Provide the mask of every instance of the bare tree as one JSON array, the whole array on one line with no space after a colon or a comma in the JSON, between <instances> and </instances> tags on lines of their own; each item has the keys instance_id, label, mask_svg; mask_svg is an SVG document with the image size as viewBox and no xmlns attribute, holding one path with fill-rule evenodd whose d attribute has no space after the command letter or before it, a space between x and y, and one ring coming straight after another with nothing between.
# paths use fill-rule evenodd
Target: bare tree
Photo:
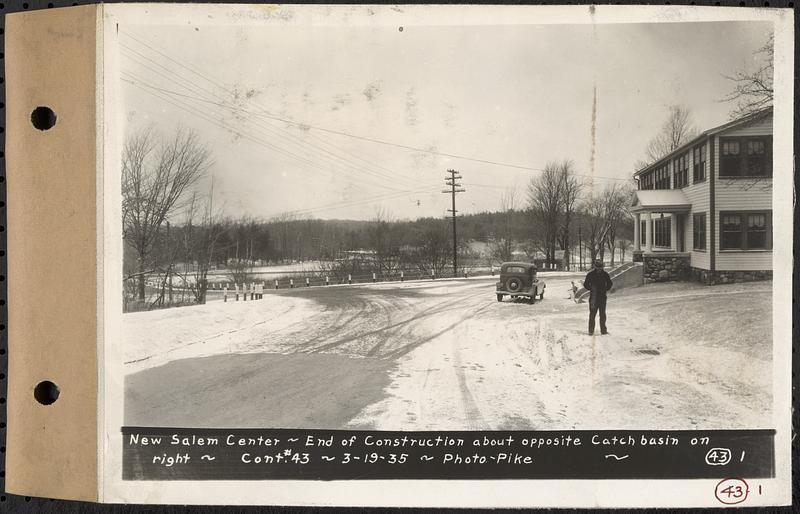
<instances>
[{"instance_id":1,"label":"bare tree","mask_svg":"<svg viewBox=\"0 0 800 514\"><path fill-rule=\"evenodd\" d=\"M591 194L585 198L583 205L584 217L584 234L586 245L589 249L592 261L604 258L606 247L612 252L612 264L615 245L614 240L614 234L621 223L628 219L627 210L630 195L628 190L613 184L597 194Z\"/></svg>"},{"instance_id":2,"label":"bare tree","mask_svg":"<svg viewBox=\"0 0 800 514\"><path fill-rule=\"evenodd\" d=\"M730 113L730 118L737 118L763 110L773 104L774 91L773 86L774 64L774 34L771 34L766 43L753 54L753 59L757 64L755 69L738 69L731 75L724 76L733 83L733 90L723 97L722 101L729 102L735 102L736 106Z\"/></svg>"},{"instance_id":3,"label":"bare tree","mask_svg":"<svg viewBox=\"0 0 800 514\"><path fill-rule=\"evenodd\" d=\"M578 178L574 170L574 163L570 160L565 160L559 166L559 171L562 184L561 199L562 209L561 224L559 232L559 244L564 253L563 264L565 269L569 270L570 264L571 232L574 214L583 189L583 184Z\"/></svg>"},{"instance_id":4,"label":"bare tree","mask_svg":"<svg viewBox=\"0 0 800 514\"><path fill-rule=\"evenodd\" d=\"M232 241L228 250L232 252L234 256L226 258L226 263L229 278L236 284L245 284L251 280L254 266L254 250L256 234L258 223L254 220L246 216L243 216L236 221L231 220L227 222L226 230L229 234Z\"/></svg>"},{"instance_id":5,"label":"bare tree","mask_svg":"<svg viewBox=\"0 0 800 514\"><path fill-rule=\"evenodd\" d=\"M583 238L585 247L589 249L591 262L594 262L603 251L608 229L605 218L605 202L602 194L590 194L584 201L582 208L584 213L583 226Z\"/></svg>"},{"instance_id":6,"label":"bare tree","mask_svg":"<svg viewBox=\"0 0 800 514\"><path fill-rule=\"evenodd\" d=\"M608 226L606 237L605 244L611 254L610 265L615 265L615 252L619 241L617 237L623 225L631 223L632 217L630 211L630 207L633 203L633 197L635 193L631 186L614 187L605 191L605 214Z\"/></svg>"},{"instance_id":7,"label":"bare tree","mask_svg":"<svg viewBox=\"0 0 800 514\"><path fill-rule=\"evenodd\" d=\"M374 253L376 267L378 272L389 276L393 275L398 269L399 264L398 251L398 246L395 239L395 227L392 221L392 214L385 208L381 207L377 207L373 218L371 224L367 230L367 235L370 248Z\"/></svg>"},{"instance_id":8,"label":"bare tree","mask_svg":"<svg viewBox=\"0 0 800 514\"><path fill-rule=\"evenodd\" d=\"M447 224L440 220L432 220L422 228L419 244L414 256L414 260L417 264L419 270L427 275L432 271L437 275L441 275L446 266L450 263L452 248L452 242L448 235Z\"/></svg>"},{"instance_id":9,"label":"bare tree","mask_svg":"<svg viewBox=\"0 0 800 514\"><path fill-rule=\"evenodd\" d=\"M559 164L552 162L547 164L540 175L532 178L528 186L528 194L529 206L534 218L541 222L544 232L545 260L548 267L555 262L555 249L557 240L559 224L563 202L563 194L564 182L561 175Z\"/></svg>"},{"instance_id":10,"label":"bare tree","mask_svg":"<svg viewBox=\"0 0 800 514\"><path fill-rule=\"evenodd\" d=\"M294 255L290 236L292 231L292 226L296 224L297 216L291 213L282 213L269 221L275 227L277 235L276 240L279 250L280 260L284 262L291 259Z\"/></svg>"},{"instance_id":11,"label":"bare tree","mask_svg":"<svg viewBox=\"0 0 800 514\"><path fill-rule=\"evenodd\" d=\"M145 278L150 252L163 223L181 206L180 202L185 193L204 175L212 164L211 154L194 132L180 128L171 139L158 139L151 129L132 135L124 144L122 160L122 191L123 239L136 251L138 276L138 297L141 302L145 297Z\"/></svg>"},{"instance_id":12,"label":"bare tree","mask_svg":"<svg viewBox=\"0 0 800 514\"><path fill-rule=\"evenodd\" d=\"M650 140L645 151L645 159L636 165L637 167L642 168L658 160L684 144L693 138L697 135L697 131L693 123L691 113L687 107L679 105L673 105L669 107L669 113L667 118L657 135Z\"/></svg>"},{"instance_id":13,"label":"bare tree","mask_svg":"<svg viewBox=\"0 0 800 514\"><path fill-rule=\"evenodd\" d=\"M187 210L185 223L183 227L183 246L187 265L192 265L186 272L184 281L194 296L194 301L199 304L205 304L208 287L208 274L217 251L217 246L221 237L226 231L219 214L214 211L213 195L213 180L206 201L201 200L196 193L192 195L192 199ZM199 223L194 222L199 213Z\"/></svg>"},{"instance_id":14,"label":"bare tree","mask_svg":"<svg viewBox=\"0 0 800 514\"><path fill-rule=\"evenodd\" d=\"M514 241L514 215L516 208L516 189L510 188L502 193L500 200L500 207L501 217L495 232L495 239L491 246L492 257L501 262L511 261L513 257Z\"/></svg>"}]
</instances>

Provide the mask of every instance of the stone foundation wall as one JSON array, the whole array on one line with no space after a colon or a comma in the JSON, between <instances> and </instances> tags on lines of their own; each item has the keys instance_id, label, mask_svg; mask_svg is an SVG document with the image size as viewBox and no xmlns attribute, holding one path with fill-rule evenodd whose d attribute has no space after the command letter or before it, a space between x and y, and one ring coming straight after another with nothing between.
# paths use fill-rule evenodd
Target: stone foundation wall
<instances>
[{"instance_id":1,"label":"stone foundation wall","mask_svg":"<svg viewBox=\"0 0 800 514\"><path fill-rule=\"evenodd\" d=\"M665 255L647 255L643 256L644 269L643 273L644 284L656 282L681 281L690 279L690 256L681 254L667 254Z\"/></svg>"},{"instance_id":2,"label":"stone foundation wall","mask_svg":"<svg viewBox=\"0 0 800 514\"><path fill-rule=\"evenodd\" d=\"M738 271L712 271L696 268L690 266L690 255L682 253L665 253L659 254L644 254L640 256L643 263L643 284L658 282L681 281L694 281L709 285L758 281L772 280L774 273L770 270ZM637 255L634 252L634 263Z\"/></svg>"},{"instance_id":3,"label":"stone foundation wall","mask_svg":"<svg viewBox=\"0 0 800 514\"><path fill-rule=\"evenodd\" d=\"M639 250L634 250L633 253L632 261L635 262L643 262L643 251Z\"/></svg>"},{"instance_id":4,"label":"stone foundation wall","mask_svg":"<svg viewBox=\"0 0 800 514\"><path fill-rule=\"evenodd\" d=\"M727 283L744 282L771 280L773 275L771 270L749 271L712 271L695 268L691 268L691 279L708 285L723 284Z\"/></svg>"}]
</instances>

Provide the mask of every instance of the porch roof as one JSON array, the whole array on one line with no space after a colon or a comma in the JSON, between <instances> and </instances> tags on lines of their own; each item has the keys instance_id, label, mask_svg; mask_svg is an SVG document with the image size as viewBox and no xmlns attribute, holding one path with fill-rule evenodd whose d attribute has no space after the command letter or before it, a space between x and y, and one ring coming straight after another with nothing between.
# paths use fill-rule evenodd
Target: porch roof
<instances>
[{"instance_id":1,"label":"porch roof","mask_svg":"<svg viewBox=\"0 0 800 514\"><path fill-rule=\"evenodd\" d=\"M636 198L634 204L630 210L635 213L642 212L678 212L689 211L691 204L684 192L678 189L670 189L668 190L640 190L636 191Z\"/></svg>"}]
</instances>

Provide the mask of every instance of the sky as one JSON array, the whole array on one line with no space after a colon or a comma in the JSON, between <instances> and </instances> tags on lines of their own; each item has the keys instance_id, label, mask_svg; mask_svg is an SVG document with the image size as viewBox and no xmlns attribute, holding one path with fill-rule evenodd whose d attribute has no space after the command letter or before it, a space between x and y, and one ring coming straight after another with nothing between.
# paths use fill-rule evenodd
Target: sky
<instances>
[{"instance_id":1,"label":"sky","mask_svg":"<svg viewBox=\"0 0 800 514\"><path fill-rule=\"evenodd\" d=\"M700 131L727 122L733 105L720 101L733 87L724 75L755 66L754 54L768 39L772 25L759 22L699 22L695 23L484 26L343 27L282 27L121 25L120 53L127 134L150 127L167 137L180 127L192 128L211 151L215 164L198 188L208 192L213 175L214 202L230 217L272 218L283 213L325 219L373 219L378 209L395 220L444 215L450 206L450 194L442 194L446 169L458 169L465 192L457 196L457 209L463 213L499 210L501 195L514 189L519 207L525 207L527 183L549 162L569 159L590 188L629 181L649 139L657 133L673 104L688 106Z\"/></svg>"}]
</instances>

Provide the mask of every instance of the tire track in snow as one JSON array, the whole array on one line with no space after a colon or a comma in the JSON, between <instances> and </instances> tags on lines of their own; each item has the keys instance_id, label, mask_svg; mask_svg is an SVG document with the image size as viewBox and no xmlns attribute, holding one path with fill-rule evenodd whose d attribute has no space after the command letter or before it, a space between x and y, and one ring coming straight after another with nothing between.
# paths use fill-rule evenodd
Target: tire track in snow
<instances>
[{"instance_id":1,"label":"tire track in snow","mask_svg":"<svg viewBox=\"0 0 800 514\"><path fill-rule=\"evenodd\" d=\"M456 374L459 388L459 392L464 409L465 417L469 430L489 430L490 428L483 416L471 391L468 385L459 349L456 346L456 341L454 338L453 343L453 369Z\"/></svg>"},{"instance_id":2,"label":"tire track in snow","mask_svg":"<svg viewBox=\"0 0 800 514\"><path fill-rule=\"evenodd\" d=\"M382 327L364 332L352 334L345 337L339 337L332 341L329 337L319 346L306 350L305 353L320 353L360 339L383 334L383 339L364 355L372 358L376 356L383 346L387 343L390 336L386 332L406 326L410 323L424 319L459 307L461 302L479 296L484 296L484 291L463 297L441 301L426 309L400 321L388 324ZM402 352L394 351L382 357L395 357L400 356L432 338L426 338L420 342L405 346L410 349ZM445 330L452 329L452 325ZM438 332L434 337L442 333Z\"/></svg>"}]
</instances>

